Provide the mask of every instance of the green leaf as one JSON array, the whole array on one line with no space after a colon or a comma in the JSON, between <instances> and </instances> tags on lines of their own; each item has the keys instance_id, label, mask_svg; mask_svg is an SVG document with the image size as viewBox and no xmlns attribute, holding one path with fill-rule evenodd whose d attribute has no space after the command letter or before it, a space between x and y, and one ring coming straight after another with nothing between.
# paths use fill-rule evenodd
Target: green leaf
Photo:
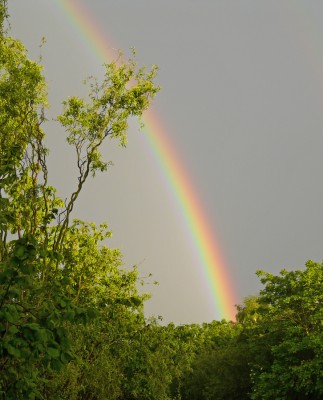
<instances>
[{"instance_id":1,"label":"green leaf","mask_svg":"<svg viewBox=\"0 0 323 400\"><path fill-rule=\"evenodd\" d=\"M4 343L3 346L7 351L9 354L17 358L19 358L21 354L19 350L12 345L8 343Z\"/></svg>"},{"instance_id":2,"label":"green leaf","mask_svg":"<svg viewBox=\"0 0 323 400\"><path fill-rule=\"evenodd\" d=\"M55 371L59 371L63 368L63 364L60 360L56 359L52 359L50 363L51 368Z\"/></svg>"},{"instance_id":3,"label":"green leaf","mask_svg":"<svg viewBox=\"0 0 323 400\"><path fill-rule=\"evenodd\" d=\"M11 325L8 330L8 334L13 335L14 335L19 332L18 328L16 326L12 325Z\"/></svg>"},{"instance_id":4,"label":"green leaf","mask_svg":"<svg viewBox=\"0 0 323 400\"><path fill-rule=\"evenodd\" d=\"M14 253L15 257L16 257L21 260L23 260L27 258L27 252L25 247L21 246L17 246L14 251Z\"/></svg>"},{"instance_id":5,"label":"green leaf","mask_svg":"<svg viewBox=\"0 0 323 400\"><path fill-rule=\"evenodd\" d=\"M73 355L71 354L73 353L67 352L62 352L60 356L60 360L65 364L74 359Z\"/></svg>"},{"instance_id":6,"label":"green leaf","mask_svg":"<svg viewBox=\"0 0 323 400\"><path fill-rule=\"evenodd\" d=\"M55 359L59 357L60 353L58 349L57 348L49 347L46 350L47 354L52 358L56 358Z\"/></svg>"}]
</instances>

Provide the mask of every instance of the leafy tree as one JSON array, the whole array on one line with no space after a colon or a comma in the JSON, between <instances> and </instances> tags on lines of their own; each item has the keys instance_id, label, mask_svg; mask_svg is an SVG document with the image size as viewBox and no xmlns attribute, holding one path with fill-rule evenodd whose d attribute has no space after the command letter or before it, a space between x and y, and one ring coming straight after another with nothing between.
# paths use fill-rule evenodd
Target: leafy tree
<instances>
[{"instance_id":1,"label":"leafy tree","mask_svg":"<svg viewBox=\"0 0 323 400\"><path fill-rule=\"evenodd\" d=\"M260 310L259 300L258 296L249 296L245 298L244 297L243 304L241 305L237 305L236 308L237 309L236 320L239 323L245 328L249 326L253 326L258 322L261 317Z\"/></svg>"},{"instance_id":2,"label":"leafy tree","mask_svg":"<svg viewBox=\"0 0 323 400\"><path fill-rule=\"evenodd\" d=\"M261 318L259 322L250 333L250 344L257 350L253 352L258 355L258 359L255 355L251 364L253 385L252 399L321 399L323 395L323 380L321 371L323 367L323 343L322 339L323 295L322 289L323 279L323 264L308 261L305 270L288 271L284 270L277 276L261 271L257 271L265 287L260 293L259 299Z\"/></svg>"},{"instance_id":3,"label":"leafy tree","mask_svg":"<svg viewBox=\"0 0 323 400\"><path fill-rule=\"evenodd\" d=\"M190 369L183 380L181 391L181 398L184 400L222 400L247 399L250 388L250 383L248 363L249 359L248 347L245 341L241 340L241 325L230 322L222 321L214 321L209 324L203 324L201 328L200 342L198 347Z\"/></svg>"},{"instance_id":4,"label":"leafy tree","mask_svg":"<svg viewBox=\"0 0 323 400\"><path fill-rule=\"evenodd\" d=\"M67 131L67 142L75 148L78 174L76 188L67 201L63 202L56 194L55 188L49 185L46 158L48 151L44 144L45 135L43 128L46 121L46 85L42 73L42 67L36 62L30 60L21 42L9 36L6 28L7 5L5 0L0 0L0 284L0 397L11 399L44 398L50 391L58 372L82 362L88 366L92 363L91 342L85 337L98 331L95 353L99 357L100 346L111 347L112 342L127 342L122 323L128 318L132 321L142 318L142 303L145 297L139 296L135 288L137 277L136 271L121 272L121 256L119 252L98 244L109 235L104 225L99 228L79 221L71 222L71 215L76 201L88 178L107 168L108 163L102 159L100 148L107 138L116 139L124 146L127 138L127 119L132 116L140 117L158 90L153 81L156 74L155 66L149 73L144 68L138 69L133 58L125 62L122 57L116 62L105 65L105 77L101 83L91 80L88 100L72 97L65 101L63 112L57 119ZM84 330L85 338L80 348L75 340L79 328ZM79 383L85 368L77 367L82 371L75 374ZM101 361L109 364L111 356Z\"/></svg>"},{"instance_id":5,"label":"leafy tree","mask_svg":"<svg viewBox=\"0 0 323 400\"><path fill-rule=\"evenodd\" d=\"M77 362L72 362L46 386L47 397L52 398L55 393L66 399L94 399L119 398L121 391L121 379L123 379L124 359L129 356L133 339L136 331L145 323L143 315L143 302L147 296L139 294L137 290L138 275L135 269L126 271L121 268L121 255L119 251L99 244L111 234L103 223L98 229L94 224L85 223L79 220L75 220L66 233L64 244L61 253L66 260L66 267L61 270L61 278L71 301L82 309L86 309L88 313L92 311L93 317L85 324L75 322L67 324L66 328L73 343L72 347L73 351L78 357Z\"/></svg>"}]
</instances>

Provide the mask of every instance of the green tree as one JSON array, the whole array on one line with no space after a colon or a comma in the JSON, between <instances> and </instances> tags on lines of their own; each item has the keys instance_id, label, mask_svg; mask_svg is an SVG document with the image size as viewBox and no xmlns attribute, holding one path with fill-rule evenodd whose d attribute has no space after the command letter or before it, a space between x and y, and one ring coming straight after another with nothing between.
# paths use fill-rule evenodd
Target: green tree
<instances>
[{"instance_id":1,"label":"green tree","mask_svg":"<svg viewBox=\"0 0 323 400\"><path fill-rule=\"evenodd\" d=\"M78 174L76 188L67 201L63 202L56 194L55 188L49 185L46 158L48 151L44 144L47 100L46 95L46 84L42 74L42 67L36 62L30 60L22 43L10 37L6 28L7 14L6 0L0 0L0 338L0 397L11 399L44 398L52 385L57 372L82 362L88 365L81 370L82 375L92 362L91 343L85 339L82 344L82 354L76 354L80 349L75 341L79 327L89 334L98 331L96 351L102 342L108 347L117 340L124 342L122 323L129 317L131 321L142 318L142 304L144 297L138 295L134 285L138 277L136 271L121 272L121 254L98 244L108 236L105 225L99 228L79 221L71 222L71 215L76 201L88 178L107 168L108 162L102 159L100 148L107 138L116 139L124 146L127 138L127 120L132 116L140 117L158 90L153 81L156 74L156 66L150 71L137 67L133 57L126 62L121 55L118 61L105 65L105 77L101 83L91 79L88 99L72 97L65 101L63 111L58 120L67 131L67 142L75 148ZM104 338L100 336L104 329L109 329ZM110 355L102 362L110 362ZM77 382L82 378L77 372ZM90 372L86 374L89 383Z\"/></svg>"},{"instance_id":2,"label":"green tree","mask_svg":"<svg viewBox=\"0 0 323 400\"><path fill-rule=\"evenodd\" d=\"M47 398L51 398L56 394L65 399L119 399L123 392L123 384L125 373L125 368L134 351L133 347L137 340L138 334L145 324L143 313L143 302L148 297L137 292L138 275L136 269L130 270L123 270L120 252L99 244L111 235L106 226L102 225L98 228L93 224L89 224L75 219L73 224L68 228L61 253L66 261L66 268L61 270L61 280L65 282L65 287L71 301L83 309L92 310L93 316L87 324L77 323L68 323L66 328L73 343L72 347L73 351L78 357L77 362L72 362L54 378L45 389Z\"/></svg>"},{"instance_id":3,"label":"green tree","mask_svg":"<svg viewBox=\"0 0 323 400\"><path fill-rule=\"evenodd\" d=\"M224 400L247 399L250 388L250 381L248 363L249 359L248 346L246 342L240 338L242 329L241 325L235 323L223 321L213 321L211 324L202 324L199 345L196 349L195 356L191 364L191 368L186 374L182 382L181 395L182 400Z\"/></svg>"},{"instance_id":4,"label":"green tree","mask_svg":"<svg viewBox=\"0 0 323 400\"><path fill-rule=\"evenodd\" d=\"M277 276L261 271L257 271L265 288L260 292L258 312L262 315L258 324L249 332L250 338L250 345L254 352L251 368L253 387L252 399L321 399L323 395L323 380L321 372L323 368L323 342L322 338L323 300L322 286L323 282L323 264L308 261L304 270L288 271L284 270Z\"/></svg>"}]
</instances>

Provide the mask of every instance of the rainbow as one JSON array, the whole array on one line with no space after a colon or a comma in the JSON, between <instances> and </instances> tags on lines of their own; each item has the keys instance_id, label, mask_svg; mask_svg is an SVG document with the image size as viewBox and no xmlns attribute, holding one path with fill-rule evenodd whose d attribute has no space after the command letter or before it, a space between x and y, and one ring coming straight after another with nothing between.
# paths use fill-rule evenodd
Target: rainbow
<instances>
[{"instance_id":1,"label":"rainbow","mask_svg":"<svg viewBox=\"0 0 323 400\"><path fill-rule=\"evenodd\" d=\"M190 239L193 250L197 255L205 276L209 291L211 301L215 309L215 319L230 319L234 321L236 300L232 282L229 277L228 268L222 256L207 218L190 180L181 161L172 144L156 112L148 110L145 114L143 119L149 142L160 169L173 195L185 223ZM115 59L118 54L107 40L105 33L86 7L75 0L56 0L69 21L87 44L103 62L110 62Z\"/></svg>"}]
</instances>

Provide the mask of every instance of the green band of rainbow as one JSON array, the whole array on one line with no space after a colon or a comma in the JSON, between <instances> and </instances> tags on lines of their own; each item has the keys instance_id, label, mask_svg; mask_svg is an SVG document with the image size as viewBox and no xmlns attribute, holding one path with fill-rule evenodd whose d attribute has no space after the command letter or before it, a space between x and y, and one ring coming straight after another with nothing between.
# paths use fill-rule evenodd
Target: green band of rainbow
<instances>
[{"instance_id":1,"label":"green band of rainbow","mask_svg":"<svg viewBox=\"0 0 323 400\"><path fill-rule=\"evenodd\" d=\"M214 319L229 319L234 320L235 314L235 295L226 264L223 259L211 228L194 189L181 161L160 121L156 112L148 111L143 118L149 142L157 162L174 196L175 201L180 211L193 247L192 252L197 252L199 264L197 267L203 271L209 289L209 293L215 312ZM109 44L105 33L91 15L89 10L75 0L57 0L57 4L61 6L64 13L78 32L103 62L110 62L116 58L117 52L113 55L112 48Z\"/></svg>"}]
</instances>

